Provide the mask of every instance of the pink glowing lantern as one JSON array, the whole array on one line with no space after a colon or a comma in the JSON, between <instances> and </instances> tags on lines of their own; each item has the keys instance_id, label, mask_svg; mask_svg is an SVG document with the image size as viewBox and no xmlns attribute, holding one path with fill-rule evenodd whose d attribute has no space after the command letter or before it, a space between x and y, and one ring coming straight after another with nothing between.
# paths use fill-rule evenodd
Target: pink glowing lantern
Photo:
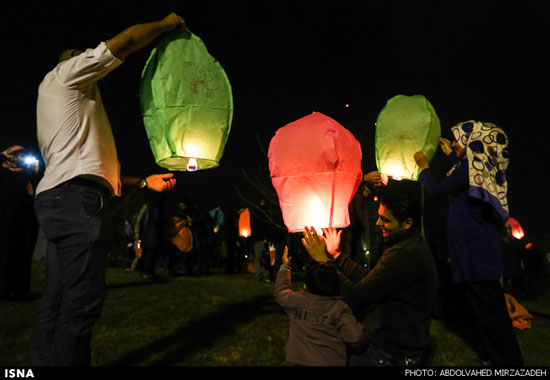
<instances>
[{"instance_id":1,"label":"pink glowing lantern","mask_svg":"<svg viewBox=\"0 0 550 380\"><path fill-rule=\"evenodd\" d=\"M506 224L510 226L512 235L517 239L521 240L525 235L524 231L519 222L519 221L514 218L510 217L506 222Z\"/></svg>"},{"instance_id":2,"label":"pink glowing lantern","mask_svg":"<svg viewBox=\"0 0 550 380\"><path fill-rule=\"evenodd\" d=\"M319 233L320 228L345 228L350 224L348 207L362 179L361 161L362 157L360 144L350 132L333 119L321 113L315 112L279 129L271 140L268 153L270 173L273 185L277 192L284 222L289 232L303 231L306 226L314 226Z\"/></svg>"}]
</instances>

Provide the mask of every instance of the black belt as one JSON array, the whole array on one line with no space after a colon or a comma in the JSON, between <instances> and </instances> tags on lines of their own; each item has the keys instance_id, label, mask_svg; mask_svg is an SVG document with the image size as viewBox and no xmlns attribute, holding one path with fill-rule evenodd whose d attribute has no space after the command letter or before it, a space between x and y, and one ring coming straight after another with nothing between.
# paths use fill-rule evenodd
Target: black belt
<instances>
[{"instance_id":1,"label":"black belt","mask_svg":"<svg viewBox=\"0 0 550 380\"><path fill-rule=\"evenodd\" d=\"M108 198L110 198L111 192L103 185L96 181L80 177L76 177L67 181L62 184L67 184L80 186L91 187L96 189L100 191Z\"/></svg>"}]
</instances>

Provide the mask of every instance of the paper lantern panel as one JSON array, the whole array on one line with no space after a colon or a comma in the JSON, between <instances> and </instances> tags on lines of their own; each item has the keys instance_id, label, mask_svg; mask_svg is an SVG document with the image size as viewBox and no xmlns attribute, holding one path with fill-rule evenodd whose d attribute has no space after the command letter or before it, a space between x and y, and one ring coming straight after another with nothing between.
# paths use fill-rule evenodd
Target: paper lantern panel
<instances>
[{"instance_id":1,"label":"paper lantern panel","mask_svg":"<svg viewBox=\"0 0 550 380\"><path fill-rule=\"evenodd\" d=\"M142 73L140 92L140 98L143 120L155 160L158 165L172 170L191 171L217 167L223 154L231 127L233 112L233 101L230 83L222 67L208 52L201 39L187 30L185 33L173 33L163 39L151 53Z\"/></svg>"},{"instance_id":2,"label":"paper lantern panel","mask_svg":"<svg viewBox=\"0 0 550 380\"><path fill-rule=\"evenodd\" d=\"M361 162L362 157L360 144L350 132L333 119L321 113L315 112L279 129L271 140L268 153L270 173L273 185L277 192L284 222L290 232L302 232L307 225L317 228L343 228L350 225L348 207L362 179Z\"/></svg>"},{"instance_id":3,"label":"paper lantern panel","mask_svg":"<svg viewBox=\"0 0 550 380\"><path fill-rule=\"evenodd\" d=\"M377 167L380 172L396 179L408 179L417 180L420 171L414 159L414 154L419 151L423 151L430 162L436 152L439 142L441 131L439 119L433 107L427 99L421 95L406 96L401 94L389 99L379 114L376 122L375 145Z\"/></svg>"}]
</instances>

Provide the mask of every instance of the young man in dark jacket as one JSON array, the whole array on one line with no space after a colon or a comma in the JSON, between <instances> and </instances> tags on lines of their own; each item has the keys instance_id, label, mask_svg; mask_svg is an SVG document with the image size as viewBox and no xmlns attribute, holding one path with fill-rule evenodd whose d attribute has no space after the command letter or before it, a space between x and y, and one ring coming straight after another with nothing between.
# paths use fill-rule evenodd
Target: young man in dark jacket
<instances>
[{"instance_id":1,"label":"young man in dark jacket","mask_svg":"<svg viewBox=\"0 0 550 380\"><path fill-rule=\"evenodd\" d=\"M303 243L311 257L317 261L325 261L329 257L333 259L339 271L341 283L341 294L356 313L364 315L362 321L369 346L363 353L351 356L349 365L419 365L428 345L430 325L438 286L437 273L432 254L420 232L420 223L422 211L420 188L415 188L415 183L391 181L381 192L380 197L379 217L377 224L381 230L384 241L385 249L377 264L373 268L368 269L352 261L348 254L339 252L340 234L333 229L324 230L324 239L319 238L313 229L305 229Z\"/></svg>"}]
</instances>

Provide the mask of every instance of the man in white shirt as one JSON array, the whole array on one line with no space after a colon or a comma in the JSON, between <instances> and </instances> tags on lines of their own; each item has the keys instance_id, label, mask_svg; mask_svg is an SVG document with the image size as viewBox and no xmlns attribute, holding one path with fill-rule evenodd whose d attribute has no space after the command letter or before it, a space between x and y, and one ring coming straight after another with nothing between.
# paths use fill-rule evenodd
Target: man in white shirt
<instances>
[{"instance_id":1,"label":"man in white shirt","mask_svg":"<svg viewBox=\"0 0 550 380\"><path fill-rule=\"evenodd\" d=\"M131 26L113 38L83 52L73 49L65 51L61 56L59 64L45 76L40 86L37 104L37 133L39 145L46 167L45 173L36 190L35 211L39 222L48 240L48 251L46 257L47 275L32 346L32 365L44 365L81 366L90 364L90 344L92 328L101 311L105 292L105 249L101 246L100 233L103 226L104 207L112 196L120 196L122 186L137 186L159 192L171 190L176 182L172 173L151 175L144 179L120 176L120 169L112 130L102 102L97 82L122 63L128 55L144 47L163 33L185 29L185 21L177 14L171 14L159 21Z\"/></svg>"}]
</instances>

